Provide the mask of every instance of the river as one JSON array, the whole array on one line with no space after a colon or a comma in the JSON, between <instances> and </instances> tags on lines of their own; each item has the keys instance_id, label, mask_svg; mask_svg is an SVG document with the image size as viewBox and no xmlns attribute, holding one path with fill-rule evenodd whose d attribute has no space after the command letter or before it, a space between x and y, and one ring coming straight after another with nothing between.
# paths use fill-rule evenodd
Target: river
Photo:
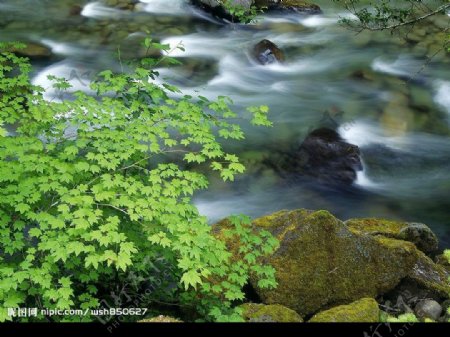
<instances>
[{"instance_id":1,"label":"river","mask_svg":"<svg viewBox=\"0 0 450 337\"><path fill-rule=\"evenodd\" d=\"M244 127L248 134L243 142L227 143L227 148L240 154L249 171L231 184L211 176L211 188L196 195L195 202L201 212L213 222L230 214L244 213L254 217L278 210L299 208L326 209L342 219L357 217L377 217L427 223L437 234L444 249L450 245L450 56L442 52L427 60L439 47L439 35L419 27L410 33L409 43L388 33L372 32L355 33L339 23L339 18L349 16L344 10L330 1L317 1L324 14L311 16L289 15L261 16L255 24L244 26L234 24L226 25L178 0L147 0L139 3L137 12L124 11L106 6L100 2L64 0L1 0L0 40L22 40L38 42L52 49L53 58L34 61L33 82L48 88L47 74L69 77L75 89L86 90L92 73L105 68L119 69L116 55L118 45L123 59L142 56L143 50L139 45L147 31L154 37L174 46L182 41L186 51L175 50L172 54L183 62L182 66L159 70L164 79L179 86L185 94L201 94L210 98L225 94L234 100L236 112L250 105L268 105L274 127L265 129ZM360 147L364 168L351 188L326 187L311 181L294 182L281 179L270 167L264 164L264 159L299 146L309 130L319 126L325 116L337 124L340 135L347 141ZM286 63L264 66L253 61L248 50L261 39L270 39L286 52ZM449 16L436 17L436 27L450 26ZM326 111L343 111L339 114L325 115Z\"/></svg>"}]
</instances>

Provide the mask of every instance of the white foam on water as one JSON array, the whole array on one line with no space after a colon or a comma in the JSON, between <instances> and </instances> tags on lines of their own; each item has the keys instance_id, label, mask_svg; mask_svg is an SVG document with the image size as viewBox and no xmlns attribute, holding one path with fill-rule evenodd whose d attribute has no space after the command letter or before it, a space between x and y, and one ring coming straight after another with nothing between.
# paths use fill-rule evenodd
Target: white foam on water
<instances>
[{"instance_id":1,"label":"white foam on water","mask_svg":"<svg viewBox=\"0 0 450 337\"><path fill-rule=\"evenodd\" d=\"M338 24L340 19L344 18L353 19L357 19L357 17L350 13L335 13L337 14L317 15L310 15L294 14L279 16L275 15L263 16L258 16L256 20L266 23L295 23L306 27L313 28L317 28L335 25Z\"/></svg>"},{"instance_id":2,"label":"white foam on water","mask_svg":"<svg viewBox=\"0 0 450 337\"><path fill-rule=\"evenodd\" d=\"M158 14L174 15L175 16L182 15L186 15L186 13L189 13L185 5L185 1L181 0L141 0L142 5L143 3L142 9L147 12Z\"/></svg>"},{"instance_id":3,"label":"white foam on water","mask_svg":"<svg viewBox=\"0 0 450 337\"><path fill-rule=\"evenodd\" d=\"M409 149L415 142L415 140L407 135L407 134L399 136L393 136L388 133L390 131L383 128L379 125L361 121L352 121L342 125L337 129L343 139L352 144L362 147L368 146L374 144L381 144L393 149L405 151Z\"/></svg>"},{"instance_id":4,"label":"white foam on water","mask_svg":"<svg viewBox=\"0 0 450 337\"><path fill-rule=\"evenodd\" d=\"M327 17L316 15L311 15L313 16L308 16L307 18L300 21L300 23L304 26L312 28L327 26L336 24L337 23L339 19L334 17Z\"/></svg>"},{"instance_id":5,"label":"white foam on water","mask_svg":"<svg viewBox=\"0 0 450 337\"><path fill-rule=\"evenodd\" d=\"M435 102L441 106L450 114L450 81L437 81L436 84L436 93L434 97Z\"/></svg>"},{"instance_id":6,"label":"white foam on water","mask_svg":"<svg viewBox=\"0 0 450 337\"><path fill-rule=\"evenodd\" d=\"M372 70L379 72L399 76L405 76L409 77L414 76L417 72L421 65L420 61L412 59L405 56L401 56L394 61L386 61L381 58L377 58L373 61L372 66Z\"/></svg>"},{"instance_id":7,"label":"white foam on water","mask_svg":"<svg viewBox=\"0 0 450 337\"><path fill-rule=\"evenodd\" d=\"M89 52L85 48L79 47L74 44L66 43L62 43L47 39L43 39L39 41L51 49L53 53L67 56L80 55L85 55Z\"/></svg>"},{"instance_id":8,"label":"white foam on water","mask_svg":"<svg viewBox=\"0 0 450 337\"><path fill-rule=\"evenodd\" d=\"M53 87L54 82L47 77L51 75L59 78L64 78L73 86L66 91L68 93L77 91L81 91L92 94L95 93L89 88L90 84L90 75L92 75L92 71L81 66L77 66L67 61L63 61L45 68L38 73L32 80L32 84L35 85L40 86L45 89L44 99L55 101L62 101L58 98L60 93Z\"/></svg>"},{"instance_id":9,"label":"white foam on water","mask_svg":"<svg viewBox=\"0 0 450 337\"><path fill-rule=\"evenodd\" d=\"M82 16L93 18L99 18L110 17L116 15L120 15L124 12L120 10L115 8L108 7L99 2L92 2L85 5L81 13Z\"/></svg>"},{"instance_id":10,"label":"white foam on water","mask_svg":"<svg viewBox=\"0 0 450 337\"><path fill-rule=\"evenodd\" d=\"M363 171L357 171L357 177L354 183L356 185L362 187L366 189L377 189L381 188L381 185L376 183L369 178L365 170L361 170Z\"/></svg>"},{"instance_id":11,"label":"white foam on water","mask_svg":"<svg viewBox=\"0 0 450 337\"><path fill-rule=\"evenodd\" d=\"M175 57L203 57L208 58L221 59L226 51L226 46L228 45L222 38L213 37L200 33L196 33L188 35L168 38L162 40L162 43L170 45L171 49L170 56ZM184 48L184 50L176 49L176 46L181 44Z\"/></svg>"}]
</instances>

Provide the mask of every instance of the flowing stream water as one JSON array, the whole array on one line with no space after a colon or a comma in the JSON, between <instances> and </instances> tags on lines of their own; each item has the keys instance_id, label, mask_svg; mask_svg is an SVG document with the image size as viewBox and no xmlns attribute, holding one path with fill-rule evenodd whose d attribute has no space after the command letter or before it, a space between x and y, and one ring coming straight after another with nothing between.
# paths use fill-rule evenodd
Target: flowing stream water
<instances>
[{"instance_id":1,"label":"flowing stream water","mask_svg":"<svg viewBox=\"0 0 450 337\"><path fill-rule=\"evenodd\" d=\"M76 89L87 90L89 79L96 71L108 68L118 69L117 50L120 45L121 58L125 59L143 55L144 49L138 45L149 31L153 37L175 46L182 41L186 51L175 50L171 55L182 60L182 66L159 70L164 79L179 86L185 94L199 94L211 98L226 94L235 101L235 111L243 111L249 105L269 105L274 128L252 128L242 125L248 134L245 141L227 144L227 148L240 154L249 170L233 183L224 183L212 176L211 188L197 195L195 201L201 213L209 217L211 222L231 214L244 213L254 217L282 209L308 208L328 210L343 220L354 217L377 217L427 223L437 234L444 248L450 246L450 57L444 51L429 59L442 45L442 38L429 27L443 28L450 25L448 14L435 18L435 22L424 28L417 27L410 33L409 42L382 32L364 32L357 34L338 22L349 14L331 1L316 1L324 11L322 15L306 16L290 14L261 16L255 25L224 24L192 7L182 0L142 0L134 12L108 7L100 2L65 0L0 0L0 40L22 40L40 43L50 48L54 56L34 61L33 82L48 88L47 75L66 76ZM360 146L364 168L351 188L326 187L308 179L296 183L282 179L265 163L263 159L299 146L309 131L320 125L324 118L337 125L340 134L347 142ZM250 48L262 39L270 39L286 52L286 62L267 66L258 65L250 55ZM337 115L326 111L343 111Z\"/></svg>"}]
</instances>

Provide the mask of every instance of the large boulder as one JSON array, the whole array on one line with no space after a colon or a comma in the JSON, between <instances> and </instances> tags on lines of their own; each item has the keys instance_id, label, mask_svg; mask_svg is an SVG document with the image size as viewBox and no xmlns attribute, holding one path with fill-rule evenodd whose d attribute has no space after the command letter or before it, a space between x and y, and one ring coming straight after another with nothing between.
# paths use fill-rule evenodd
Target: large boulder
<instances>
[{"instance_id":1,"label":"large boulder","mask_svg":"<svg viewBox=\"0 0 450 337\"><path fill-rule=\"evenodd\" d=\"M293 310L278 304L269 305L250 303L246 303L240 306L243 312L242 315L246 322L303 322L302 317Z\"/></svg>"},{"instance_id":2,"label":"large boulder","mask_svg":"<svg viewBox=\"0 0 450 337\"><path fill-rule=\"evenodd\" d=\"M380 310L377 303L375 299L371 298L364 298L347 305L342 305L320 312L312 317L308 322L352 322L371 323L380 321Z\"/></svg>"},{"instance_id":3,"label":"large boulder","mask_svg":"<svg viewBox=\"0 0 450 337\"><path fill-rule=\"evenodd\" d=\"M420 223L412 223L396 221L391 221L382 219L366 218L360 219L350 219L345 222L346 225L353 230L362 233L366 233L372 235L380 235L401 240L409 241L415 244L417 248L426 253L432 253L437 251L438 247L438 240L436 236L427 225Z\"/></svg>"},{"instance_id":4,"label":"large boulder","mask_svg":"<svg viewBox=\"0 0 450 337\"><path fill-rule=\"evenodd\" d=\"M280 304L294 310L302 317L342 304L347 304L362 298L375 298L394 289L402 280L407 279L444 296L448 296L450 289L447 279L448 273L417 249L413 243L383 236L375 236L350 228L327 211L313 211L301 209L292 211L282 211L254 220L252 224L255 231L264 229L270 231L280 242L279 248L269 257L262 262L270 263L276 270L277 289L259 289L256 280L251 280L253 288L264 304ZM239 248L239 243L235 240L225 241L232 252ZM220 238L220 229L227 224L217 223L214 230Z\"/></svg>"},{"instance_id":5,"label":"large boulder","mask_svg":"<svg viewBox=\"0 0 450 337\"><path fill-rule=\"evenodd\" d=\"M269 40L265 39L255 45L252 50L252 55L254 59L263 65L271 64L281 62L285 60L284 54L278 46Z\"/></svg>"}]
</instances>

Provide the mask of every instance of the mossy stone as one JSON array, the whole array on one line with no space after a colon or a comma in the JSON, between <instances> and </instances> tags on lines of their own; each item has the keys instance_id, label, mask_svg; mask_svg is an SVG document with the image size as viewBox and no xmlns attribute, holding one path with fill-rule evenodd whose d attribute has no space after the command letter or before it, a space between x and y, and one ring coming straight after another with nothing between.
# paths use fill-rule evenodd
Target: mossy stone
<instances>
[{"instance_id":1,"label":"mossy stone","mask_svg":"<svg viewBox=\"0 0 450 337\"><path fill-rule=\"evenodd\" d=\"M328 212L301 209L290 211L281 211L254 220L252 224L255 231L266 229L280 241L280 247L270 256L261 261L270 264L276 269L277 289L264 289L258 288L256 279L250 278L251 283L258 296L264 304L280 304L296 311L300 316L304 317L340 304L347 304L362 298L375 298L392 290L403 280L410 280L444 298L448 298L450 287L448 283L448 273L443 266L437 265L412 243L385 235L372 235L356 226L348 226ZM238 249L240 245L238 238L228 238L223 235L223 229L229 228L230 224L226 219L213 226L213 231L217 237L226 243L235 260L239 259ZM404 227L398 222L385 222L391 224L385 232L393 234L400 232ZM373 221L374 229L378 226Z\"/></svg>"},{"instance_id":2,"label":"mossy stone","mask_svg":"<svg viewBox=\"0 0 450 337\"><path fill-rule=\"evenodd\" d=\"M250 303L246 303L240 306L243 311L242 315L246 322L303 322L302 317L293 310L279 304L269 305Z\"/></svg>"},{"instance_id":3,"label":"mossy stone","mask_svg":"<svg viewBox=\"0 0 450 337\"><path fill-rule=\"evenodd\" d=\"M143 319L138 321L138 323L182 323L182 321L176 318L168 316L160 315L156 317Z\"/></svg>"},{"instance_id":4,"label":"mossy stone","mask_svg":"<svg viewBox=\"0 0 450 337\"><path fill-rule=\"evenodd\" d=\"M345 223L351 231L362 234L365 233L372 235L380 235L401 240L409 241L415 244L417 248L426 253L430 253L435 252L438 248L438 239L427 225L419 223L411 223L372 218L363 218L359 219L351 219L346 221Z\"/></svg>"},{"instance_id":5,"label":"mossy stone","mask_svg":"<svg viewBox=\"0 0 450 337\"><path fill-rule=\"evenodd\" d=\"M325 311L320 312L312 317L309 322L360 322L365 323L380 322L380 311L377 303L375 299L371 298L364 298L347 305L341 305L330 309Z\"/></svg>"}]
</instances>

